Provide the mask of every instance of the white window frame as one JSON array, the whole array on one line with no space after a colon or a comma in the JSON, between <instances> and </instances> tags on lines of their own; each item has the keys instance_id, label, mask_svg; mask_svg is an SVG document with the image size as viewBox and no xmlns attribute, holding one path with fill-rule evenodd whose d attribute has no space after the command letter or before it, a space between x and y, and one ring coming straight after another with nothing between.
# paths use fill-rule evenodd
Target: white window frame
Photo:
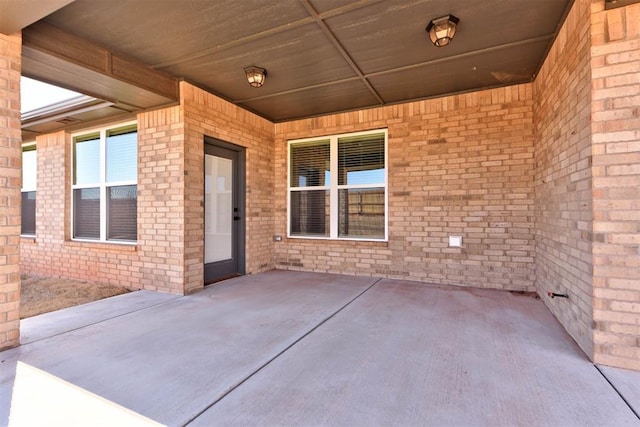
<instances>
[{"instance_id":1,"label":"white window frame","mask_svg":"<svg viewBox=\"0 0 640 427\"><path fill-rule=\"evenodd\" d=\"M348 241L388 242L388 236L388 129L377 129L375 130L314 137L294 140L289 140L287 146L287 237L293 239L335 240ZM383 238L339 237L339 205L338 198L339 190L348 189L380 188L384 186L384 221L385 229ZM345 138L371 135L384 133L384 184L377 183L370 184L338 185L338 139ZM291 235L291 191L304 191L307 190L329 190L330 198L330 236L302 235ZM291 146L297 144L328 140L330 145L330 184L323 186L301 187L291 187Z\"/></svg>"},{"instance_id":2,"label":"white window frame","mask_svg":"<svg viewBox=\"0 0 640 427\"><path fill-rule=\"evenodd\" d=\"M137 245L137 240L115 240L107 239L107 189L115 186L138 185L138 180L132 180L112 182L106 183L106 139L108 131L136 125L136 132L138 132L137 126L138 122L134 120L101 127L88 129L71 134L71 216L71 240L82 242L105 243L127 245ZM100 182L96 184L77 185L73 183L74 178L75 152L74 146L76 138L85 136L94 133L100 133ZM74 190L79 189L88 189L91 188L99 188L100 198L100 239L80 238L74 237L75 223L75 201Z\"/></svg>"},{"instance_id":3,"label":"white window frame","mask_svg":"<svg viewBox=\"0 0 640 427\"><path fill-rule=\"evenodd\" d=\"M36 170L35 185L33 188L29 187L24 187L24 180L21 175L21 198L23 193L28 192L36 192L36 204L37 202L37 177L38 173L37 162L37 147L35 141L31 141L21 144L21 157L26 147L27 148L33 148L36 153ZM35 237L35 232L32 234L27 234L21 233L21 236L28 237ZM24 173L24 168L25 167L21 166L21 173ZM37 221L36 226L37 228Z\"/></svg>"}]
</instances>

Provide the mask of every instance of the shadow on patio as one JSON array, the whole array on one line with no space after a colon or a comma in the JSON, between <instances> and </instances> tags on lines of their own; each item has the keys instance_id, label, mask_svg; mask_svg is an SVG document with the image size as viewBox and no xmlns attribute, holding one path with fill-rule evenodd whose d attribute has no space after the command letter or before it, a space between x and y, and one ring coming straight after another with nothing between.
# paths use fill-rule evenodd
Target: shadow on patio
<instances>
[{"instance_id":1,"label":"shadow on patio","mask_svg":"<svg viewBox=\"0 0 640 427\"><path fill-rule=\"evenodd\" d=\"M589 361L538 299L507 292L427 285L405 281L308 273L274 271L226 281L191 296L179 297L141 291L29 319L23 322L23 346L0 353L0 424L27 425L44 421L49 425L112 424L116 419L132 425L162 424L174 426L259 425L639 425L639 419L612 386ZM634 388L631 384L626 399L634 407ZM636 373L622 373L634 383Z\"/></svg>"}]
</instances>

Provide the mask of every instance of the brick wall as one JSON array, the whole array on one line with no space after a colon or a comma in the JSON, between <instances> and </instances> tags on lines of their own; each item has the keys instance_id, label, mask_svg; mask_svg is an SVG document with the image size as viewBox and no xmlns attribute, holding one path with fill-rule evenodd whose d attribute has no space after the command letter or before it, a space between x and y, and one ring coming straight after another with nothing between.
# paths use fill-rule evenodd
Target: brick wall
<instances>
[{"instance_id":1,"label":"brick wall","mask_svg":"<svg viewBox=\"0 0 640 427\"><path fill-rule=\"evenodd\" d=\"M186 195L185 199L186 231L186 261L189 286L202 287L203 268L204 222L204 176L203 172L204 158L204 136L216 138L245 148L246 162L246 275L274 268L272 239L274 219L273 191L274 187L273 165L274 159L274 125L270 122L185 82L181 82L181 102L184 106L186 150L185 167Z\"/></svg>"},{"instance_id":2,"label":"brick wall","mask_svg":"<svg viewBox=\"0 0 640 427\"><path fill-rule=\"evenodd\" d=\"M21 193L21 144L20 121L20 83L21 61L21 34L7 36L0 34L0 349L17 346L19 342L20 267L20 255Z\"/></svg>"},{"instance_id":3,"label":"brick wall","mask_svg":"<svg viewBox=\"0 0 640 427\"><path fill-rule=\"evenodd\" d=\"M36 238L22 238L22 272L34 275L96 281L134 288L181 294L203 288L203 176L204 134L247 147L247 243L246 271L252 273L273 268L272 242L273 212L271 197L273 190L273 124L184 82L181 86L181 105L138 114L138 245L83 242L71 241L71 135L64 131L37 137L38 167L36 219Z\"/></svg>"},{"instance_id":4,"label":"brick wall","mask_svg":"<svg viewBox=\"0 0 640 427\"><path fill-rule=\"evenodd\" d=\"M145 289L180 294L184 293L184 178L183 165L184 151L183 122L180 106L138 114L138 245L133 245L71 241L71 135L65 131L36 137L37 159L36 238L22 238L22 272L35 276L60 277L107 283L137 289Z\"/></svg>"},{"instance_id":5,"label":"brick wall","mask_svg":"<svg viewBox=\"0 0 640 427\"><path fill-rule=\"evenodd\" d=\"M183 112L181 106L176 106L138 114L138 239L137 252L132 253L130 261L134 276L144 289L181 294L188 292L185 277L185 184L184 163L185 153Z\"/></svg>"},{"instance_id":6,"label":"brick wall","mask_svg":"<svg viewBox=\"0 0 640 427\"><path fill-rule=\"evenodd\" d=\"M591 357L593 353L592 330L592 228L590 94L591 83L589 54L590 46L589 26L590 18L590 0L577 0L567 18L534 83L536 138L535 154L536 232L536 275L538 292L545 303L587 354ZM552 299L546 295L550 292L568 293L569 299L558 298Z\"/></svg>"},{"instance_id":7,"label":"brick wall","mask_svg":"<svg viewBox=\"0 0 640 427\"><path fill-rule=\"evenodd\" d=\"M640 370L640 275L640 23L640 4L604 11L603 0L576 0L534 83L284 123L274 124L182 81L180 105L139 114L138 245L130 246L70 241L70 136L63 132L38 137L37 238L22 240L22 271L32 274L76 278L176 293L189 293L203 286L203 142L206 135L246 148L247 212L246 270L248 274L274 268L413 279L425 282L540 292L544 302L588 355L596 362ZM287 235L287 140L375 129L389 129L389 242L366 242L289 239L274 244L272 234ZM0 348L17 344L19 291L18 255L20 166L18 101L20 37L0 37L0 121L7 121L0 129L0 232ZM448 235L462 235L463 248L448 248ZM569 299L548 299L548 292L567 292Z\"/></svg>"},{"instance_id":8,"label":"brick wall","mask_svg":"<svg viewBox=\"0 0 640 427\"><path fill-rule=\"evenodd\" d=\"M604 11L602 2L592 2L591 44L592 90L593 192L594 238L593 251L594 317L594 362L640 370L640 74L640 4Z\"/></svg>"},{"instance_id":9,"label":"brick wall","mask_svg":"<svg viewBox=\"0 0 640 427\"><path fill-rule=\"evenodd\" d=\"M142 276L136 263L137 259L136 247L113 244L82 242L71 242L71 135L62 131L36 137L37 161L36 238L22 238L21 246L22 260L22 272L31 275L53 277L66 277L81 280L96 281L136 288L143 288L140 280Z\"/></svg>"},{"instance_id":10,"label":"brick wall","mask_svg":"<svg viewBox=\"0 0 640 427\"><path fill-rule=\"evenodd\" d=\"M529 291L534 289L533 134L532 85L515 86L398 105L277 124L275 162L276 190L273 202L276 209L276 234L287 236L287 140L388 127L388 146L389 242L358 242L303 239L287 239L275 244L276 264L278 268L402 278L435 283ZM463 248L448 248L448 235L462 235Z\"/></svg>"}]
</instances>

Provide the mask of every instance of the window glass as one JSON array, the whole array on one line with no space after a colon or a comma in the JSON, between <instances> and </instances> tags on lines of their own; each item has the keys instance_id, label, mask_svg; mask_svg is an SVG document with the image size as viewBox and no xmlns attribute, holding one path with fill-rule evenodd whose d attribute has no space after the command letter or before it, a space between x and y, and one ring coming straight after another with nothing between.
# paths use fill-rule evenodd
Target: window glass
<instances>
[{"instance_id":1,"label":"window glass","mask_svg":"<svg viewBox=\"0 0 640 427\"><path fill-rule=\"evenodd\" d=\"M378 239L384 238L385 228L385 193L384 188L369 188L365 189L343 189L339 190L339 237L363 238Z\"/></svg>"},{"instance_id":2,"label":"window glass","mask_svg":"<svg viewBox=\"0 0 640 427\"><path fill-rule=\"evenodd\" d=\"M131 185L129 186L117 186L108 188L108 239L119 240L137 240L137 185Z\"/></svg>"},{"instance_id":3,"label":"window glass","mask_svg":"<svg viewBox=\"0 0 640 427\"><path fill-rule=\"evenodd\" d=\"M118 241L135 242L137 237L137 131L135 124L114 128L104 129L74 138L73 149L73 238L106 241Z\"/></svg>"},{"instance_id":4,"label":"window glass","mask_svg":"<svg viewBox=\"0 0 640 427\"><path fill-rule=\"evenodd\" d=\"M385 139L384 134L370 135L372 136L341 138L338 139L338 185L344 185L381 184L385 182Z\"/></svg>"},{"instance_id":5,"label":"window glass","mask_svg":"<svg viewBox=\"0 0 640 427\"><path fill-rule=\"evenodd\" d=\"M96 184L100 182L100 135L92 135L82 138L76 138L74 145L74 176L73 185L79 185Z\"/></svg>"},{"instance_id":6,"label":"window glass","mask_svg":"<svg viewBox=\"0 0 640 427\"><path fill-rule=\"evenodd\" d=\"M290 187L304 187L325 186L330 185L330 177L329 173L330 167L330 146L329 141L313 141L315 142L297 144L291 147L290 158Z\"/></svg>"},{"instance_id":7,"label":"window glass","mask_svg":"<svg viewBox=\"0 0 640 427\"><path fill-rule=\"evenodd\" d=\"M329 227L330 223L329 199L330 195L328 190L310 190L308 191L296 191L291 193L291 235L308 236L321 236L328 237L330 231Z\"/></svg>"},{"instance_id":8,"label":"window glass","mask_svg":"<svg viewBox=\"0 0 640 427\"><path fill-rule=\"evenodd\" d=\"M383 240L387 237L386 223L387 219L386 201L386 151L387 135L386 131L373 131L349 135L336 135L320 141L293 141L289 143L290 174L289 187L289 235L293 237L324 237L333 238ZM309 187L326 187L317 190Z\"/></svg>"},{"instance_id":9,"label":"window glass","mask_svg":"<svg viewBox=\"0 0 640 427\"><path fill-rule=\"evenodd\" d=\"M36 229L36 191L30 191L28 192L22 192L21 219L21 234L26 235L35 235Z\"/></svg>"},{"instance_id":10,"label":"window glass","mask_svg":"<svg viewBox=\"0 0 640 427\"><path fill-rule=\"evenodd\" d=\"M23 147L22 156L22 185L21 224L21 235L35 235L36 231L36 197L37 175L37 153L35 144Z\"/></svg>"},{"instance_id":11,"label":"window glass","mask_svg":"<svg viewBox=\"0 0 640 427\"><path fill-rule=\"evenodd\" d=\"M78 238L95 239L100 239L100 188L86 188L84 189L74 189L74 237Z\"/></svg>"},{"instance_id":12,"label":"window glass","mask_svg":"<svg viewBox=\"0 0 640 427\"><path fill-rule=\"evenodd\" d=\"M37 153L34 146L23 148L22 157L22 189L25 191L36 190L36 179L37 175L36 171L37 167Z\"/></svg>"},{"instance_id":13,"label":"window glass","mask_svg":"<svg viewBox=\"0 0 640 427\"><path fill-rule=\"evenodd\" d=\"M106 178L107 182L114 182L131 181L137 179L137 133L135 129L128 129L118 132L110 132L107 137L106 142Z\"/></svg>"}]
</instances>

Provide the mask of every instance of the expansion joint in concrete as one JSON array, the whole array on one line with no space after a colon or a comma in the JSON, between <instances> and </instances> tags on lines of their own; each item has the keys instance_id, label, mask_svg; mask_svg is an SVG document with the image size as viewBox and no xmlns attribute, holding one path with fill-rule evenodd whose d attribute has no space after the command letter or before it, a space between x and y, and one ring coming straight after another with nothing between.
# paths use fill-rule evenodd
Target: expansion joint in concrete
<instances>
[{"instance_id":1,"label":"expansion joint in concrete","mask_svg":"<svg viewBox=\"0 0 640 427\"><path fill-rule=\"evenodd\" d=\"M180 427L186 427L211 408L231 393L269 365L288 351L308 336L357 300L382 280L382 278L379 278L370 285L342 306L325 318L320 322L294 341L264 363L236 384L232 386L219 397L212 402L191 418Z\"/></svg>"},{"instance_id":2,"label":"expansion joint in concrete","mask_svg":"<svg viewBox=\"0 0 640 427\"><path fill-rule=\"evenodd\" d=\"M605 374L598 366L598 365L593 364L596 369L613 389L624 402L634 415L640 420L640 415L634 408L621 392L616 387L615 385Z\"/></svg>"}]
</instances>

